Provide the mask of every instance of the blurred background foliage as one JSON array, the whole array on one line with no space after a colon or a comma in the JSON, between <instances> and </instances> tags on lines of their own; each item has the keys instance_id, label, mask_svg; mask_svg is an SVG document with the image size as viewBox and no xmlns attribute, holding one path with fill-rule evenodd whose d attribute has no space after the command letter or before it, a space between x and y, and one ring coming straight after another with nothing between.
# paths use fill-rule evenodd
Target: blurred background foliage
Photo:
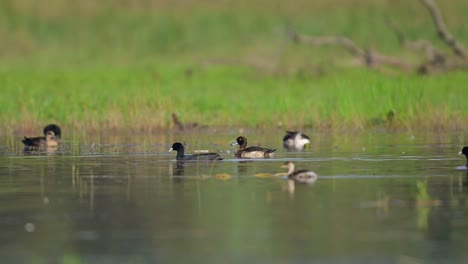
<instances>
[{"instance_id":1,"label":"blurred background foliage","mask_svg":"<svg viewBox=\"0 0 468 264\"><path fill-rule=\"evenodd\" d=\"M311 35L343 35L351 38L364 47L370 48L375 47L386 52L395 53L401 49L395 36L388 28L386 19L391 18L400 25L409 38L426 38L441 46L428 12L420 1L396 0L315 0L272 1L262 0L251 1L243 0L202 1L190 0L105 0L101 1L87 0L76 1L72 0L0 0L0 60L9 63L33 63L44 66L64 66L71 64L119 63L123 64L150 63L155 60L172 61L202 61L215 58L239 58L268 64L272 58L295 61L320 60L327 48L323 48L318 52L308 47L287 46L284 50L284 57L278 58L278 51L284 44L286 36L286 27L291 26L300 32ZM462 41L468 41L467 20L468 2L463 0L451 0L438 3L451 32ZM345 52L332 48L336 56L344 56Z\"/></svg>"}]
</instances>

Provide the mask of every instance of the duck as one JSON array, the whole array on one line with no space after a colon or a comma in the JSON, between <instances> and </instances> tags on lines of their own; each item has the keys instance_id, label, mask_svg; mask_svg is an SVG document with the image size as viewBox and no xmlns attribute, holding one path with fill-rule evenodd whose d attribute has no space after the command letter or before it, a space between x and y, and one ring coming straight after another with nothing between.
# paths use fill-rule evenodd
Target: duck
<instances>
[{"instance_id":1,"label":"duck","mask_svg":"<svg viewBox=\"0 0 468 264\"><path fill-rule=\"evenodd\" d=\"M29 137L24 136L24 138L22 141L26 148L33 149L37 149L43 147L56 147L59 145L61 136L61 130L59 126L54 124L50 124L46 126L45 126L43 130L43 132L44 136L36 137Z\"/></svg>"},{"instance_id":2,"label":"duck","mask_svg":"<svg viewBox=\"0 0 468 264\"><path fill-rule=\"evenodd\" d=\"M231 143L231 146L239 145L239 149L236 153L235 156L241 158L260 158L271 157L273 156L276 149L263 148L264 147L254 146L246 147L247 145L247 139L243 136L239 136L236 140L235 142Z\"/></svg>"},{"instance_id":3,"label":"duck","mask_svg":"<svg viewBox=\"0 0 468 264\"><path fill-rule=\"evenodd\" d=\"M169 152L173 151L177 151L176 159L179 160L221 160L223 159L219 154L215 153L198 153L189 155L185 155L184 153L185 149L182 143L178 142L175 142L169 150Z\"/></svg>"},{"instance_id":4,"label":"duck","mask_svg":"<svg viewBox=\"0 0 468 264\"><path fill-rule=\"evenodd\" d=\"M299 170L295 171L295 166L293 162L290 161L285 163L285 164L280 167L285 168L289 169L288 170L288 174L287 172L288 179L293 180L299 182L310 184L314 183L318 178L318 176L315 172L306 170Z\"/></svg>"},{"instance_id":5,"label":"duck","mask_svg":"<svg viewBox=\"0 0 468 264\"><path fill-rule=\"evenodd\" d=\"M305 147L305 145L310 143L310 138L306 135L298 131L286 131L286 135L283 138L283 146L288 150L303 150Z\"/></svg>"},{"instance_id":6,"label":"duck","mask_svg":"<svg viewBox=\"0 0 468 264\"><path fill-rule=\"evenodd\" d=\"M461 155L465 155L465 156L467 160L466 164L467 170L468 168L468 146L464 146L459 152L458 154Z\"/></svg>"}]
</instances>

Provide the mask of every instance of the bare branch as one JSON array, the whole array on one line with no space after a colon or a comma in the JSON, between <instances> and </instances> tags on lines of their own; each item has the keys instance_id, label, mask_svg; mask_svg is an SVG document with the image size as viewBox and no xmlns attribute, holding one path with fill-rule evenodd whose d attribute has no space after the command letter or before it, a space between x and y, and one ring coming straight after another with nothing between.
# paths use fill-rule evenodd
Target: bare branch
<instances>
[{"instance_id":1,"label":"bare branch","mask_svg":"<svg viewBox=\"0 0 468 264\"><path fill-rule=\"evenodd\" d=\"M402 30L401 29L392 19L388 18L387 19L387 24L392 31L394 31L397 37L398 41L402 46L406 46L405 44L407 41L405 36Z\"/></svg>"},{"instance_id":2,"label":"bare branch","mask_svg":"<svg viewBox=\"0 0 468 264\"><path fill-rule=\"evenodd\" d=\"M451 47L455 54L461 57L466 58L468 57L464 47L454 37L447 29L447 28L440 11L435 1L433 0L421 0L423 3L429 10L433 19L438 32L439 37Z\"/></svg>"},{"instance_id":3,"label":"bare branch","mask_svg":"<svg viewBox=\"0 0 468 264\"><path fill-rule=\"evenodd\" d=\"M432 74L437 74L449 72L458 70L462 70L464 71L468 70L468 61L466 60L451 60L453 61L445 62L442 67L436 63L431 63L431 62L423 64L418 68L418 72L421 74L425 75Z\"/></svg>"},{"instance_id":4,"label":"bare branch","mask_svg":"<svg viewBox=\"0 0 468 264\"><path fill-rule=\"evenodd\" d=\"M172 120L174 125L178 130L183 131L187 129L192 129L198 127L198 123L194 122L195 123L186 124L182 123L179 119L177 115L174 113L172 113Z\"/></svg>"},{"instance_id":5,"label":"bare branch","mask_svg":"<svg viewBox=\"0 0 468 264\"><path fill-rule=\"evenodd\" d=\"M407 39L405 35L399 26L391 19L387 19L387 23L390 29L395 32L400 43L404 47L413 50L420 51L424 51L426 58L429 62L434 62L436 61L441 62L443 58L445 60L447 56L444 52L434 46L430 41L422 39L414 40L412 41Z\"/></svg>"},{"instance_id":6,"label":"bare branch","mask_svg":"<svg viewBox=\"0 0 468 264\"><path fill-rule=\"evenodd\" d=\"M293 30L290 30L289 33L290 37L296 42L311 45L318 46L331 45L342 46L354 56L364 56L365 52L361 49L350 39L345 37L339 36L327 36L313 37L301 34L299 34Z\"/></svg>"},{"instance_id":7,"label":"bare branch","mask_svg":"<svg viewBox=\"0 0 468 264\"><path fill-rule=\"evenodd\" d=\"M405 61L398 58L393 57L381 54L374 51L375 52L368 52L366 55L366 60L369 65L375 65L373 66L382 65L386 65L405 70L410 70L414 69L415 65Z\"/></svg>"},{"instance_id":8,"label":"bare branch","mask_svg":"<svg viewBox=\"0 0 468 264\"><path fill-rule=\"evenodd\" d=\"M367 66L373 68L377 67L381 65L385 65L394 67L406 70L414 69L414 65L411 64L400 59L384 55L381 54L375 51L366 51L358 47L356 43L350 39L346 37L340 36L323 36L315 37L299 34L290 28L289 32L289 36L296 42L311 45L318 46L333 45L342 47L348 51L352 55L358 58Z\"/></svg>"}]
</instances>

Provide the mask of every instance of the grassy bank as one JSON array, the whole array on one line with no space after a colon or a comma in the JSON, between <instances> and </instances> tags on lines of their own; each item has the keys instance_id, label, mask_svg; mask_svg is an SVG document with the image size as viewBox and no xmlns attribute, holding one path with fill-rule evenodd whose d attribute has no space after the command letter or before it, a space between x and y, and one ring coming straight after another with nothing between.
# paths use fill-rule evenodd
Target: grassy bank
<instances>
[{"instance_id":1,"label":"grassy bank","mask_svg":"<svg viewBox=\"0 0 468 264\"><path fill-rule=\"evenodd\" d=\"M260 76L251 73L249 69L233 67L198 68L188 75L186 68L170 67L166 64L155 68L120 68L98 67L82 69L47 71L34 70L20 71L1 71L0 84L6 95L0 98L1 123L5 126L20 127L42 127L44 123L55 122L90 129L102 127L123 128L131 126L135 128L166 128L172 126L171 113L177 113L184 122L195 122L210 126L269 127L282 123L285 127L345 128L364 129L375 126L387 126L386 115L391 110L395 111L393 127L410 129L465 129L468 106L465 102L467 75L461 72L440 76L395 76L391 77L367 70L350 70L311 79L296 76L288 77Z\"/></svg>"},{"instance_id":2,"label":"grassy bank","mask_svg":"<svg viewBox=\"0 0 468 264\"><path fill-rule=\"evenodd\" d=\"M397 1L297 1L287 4L280 1L241 1L206 3L195 1L122 1L117 4L113 1L55 1L37 2L4 0L0 4L0 93L0 121L4 129L36 130L47 123L54 122L70 127L89 130L105 127L109 128L164 129L172 127L171 113L177 113L184 122L197 122L206 126L271 127L280 124L286 128L313 127L319 129L350 129L363 130L374 127L405 129L458 130L467 128L468 105L463 102L468 77L462 72L426 77L402 74L384 74L369 70L344 66L351 58L343 51L333 48L312 48L284 42L286 25L290 25L309 35L343 34L365 47L377 47L381 51L399 56L411 56L400 47L396 38L387 27L384 17L392 17L402 26L409 37L429 39L442 48L428 14L419 2ZM439 3L451 31L462 41L468 44L468 34L465 29L468 4L461 0ZM395 116L391 124L385 115L394 110Z\"/></svg>"}]
</instances>

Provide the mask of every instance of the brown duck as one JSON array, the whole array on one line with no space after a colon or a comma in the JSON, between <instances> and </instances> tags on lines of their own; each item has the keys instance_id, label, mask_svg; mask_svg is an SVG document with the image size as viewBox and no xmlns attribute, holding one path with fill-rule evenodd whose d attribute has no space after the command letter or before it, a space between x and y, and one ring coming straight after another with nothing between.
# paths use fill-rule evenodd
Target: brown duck
<instances>
[{"instance_id":1,"label":"brown duck","mask_svg":"<svg viewBox=\"0 0 468 264\"><path fill-rule=\"evenodd\" d=\"M37 149L43 147L57 147L59 144L61 136L61 131L60 127L54 124L50 124L45 127L43 131L44 135L45 136L35 137L29 137L29 138L25 136L23 140L22 141L26 148L35 149Z\"/></svg>"},{"instance_id":2,"label":"brown duck","mask_svg":"<svg viewBox=\"0 0 468 264\"><path fill-rule=\"evenodd\" d=\"M247 140L245 137L241 136L236 139L236 142L231 143L231 146L239 145L239 149L236 153L235 156L241 158L261 158L272 157L277 149L273 149L265 148L257 146L253 146L247 147Z\"/></svg>"},{"instance_id":3,"label":"brown duck","mask_svg":"<svg viewBox=\"0 0 468 264\"><path fill-rule=\"evenodd\" d=\"M284 168L288 168L288 179L300 182L311 184L315 182L318 178L318 176L315 172L306 170L295 170L295 166L293 162L289 161L290 162L286 162L283 166L280 167Z\"/></svg>"}]
</instances>

